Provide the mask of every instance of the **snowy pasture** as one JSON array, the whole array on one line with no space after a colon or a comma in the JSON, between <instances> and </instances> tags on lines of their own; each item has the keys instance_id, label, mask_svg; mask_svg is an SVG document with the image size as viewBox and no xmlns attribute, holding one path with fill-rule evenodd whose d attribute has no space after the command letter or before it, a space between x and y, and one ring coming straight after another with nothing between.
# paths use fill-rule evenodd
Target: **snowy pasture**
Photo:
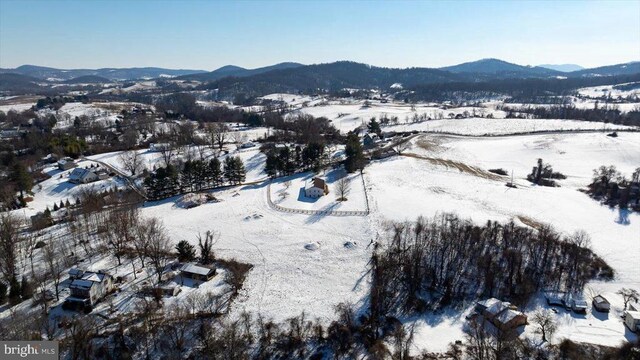
<instances>
[{"instance_id":1,"label":"snowy pasture","mask_svg":"<svg viewBox=\"0 0 640 360\"><path fill-rule=\"evenodd\" d=\"M326 104L321 104L314 106L302 107L299 111L309 114L315 117L325 117L332 121L333 125L343 133L345 133L361 126L366 126L372 117L376 117L378 120L382 117L392 118L397 117L399 123L408 123L416 116L425 116L432 119L443 119L449 117L451 113L454 116L461 114L474 114L486 116L490 114L496 118L503 118L506 114L502 111L481 107L466 107L446 108L440 107L435 104L415 104L415 105L400 103L384 103L377 101L371 101L369 106L365 106L364 101L347 101L339 102L333 101Z\"/></svg>"},{"instance_id":2,"label":"snowy pasture","mask_svg":"<svg viewBox=\"0 0 640 360\"><path fill-rule=\"evenodd\" d=\"M432 120L415 123L387 126L382 127L382 131L407 132L416 131L443 132L461 135L495 135L516 134L540 131L558 131L581 130L608 130L633 129L634 127L596 122L592 122L573 120L549 119L525 119L515 118L495 119L487 118L466 118L464 119L450 119Z\"/></svg>"},{"instance_id":3,"label":"snowy pasture","mask_svg":"<svg viewBox=\"0 0 640 360\"><path fill-rule=\"evenodd\" d=\"M585 292L588 302L595 294L602 294L610 300L615 308L606 319L601 314L589 312L586 316L561 311L555 316L560 326L555 341L565 338L605 345L618 345L621 341L636 339L624 326L620 318L621 298L614 293L621 287L640 288L640 269L637 260L640 256L640 214L603 206L577 190L589 183L593 169L601 165L615 165L622 171L627 173L640 164L640 134L630 133L617 138L608 138L603 134L537 135L488 139L472 139L447 136L424 136L414 139L414 145L405 155L376 162L368 167L365 175L370 191L374 216L398 221L413 220L419 215L430 216L444 212L455 212L480 224L488 220L513 221L523 226L535 226L539 223L549 223L565 235L583 229L591 236L591 248L616 270L616 279L611 282L594 281L588 284ZM454 313L447 315L431 315L415 320L418 325L417 336L429 350L444 351L448 342L461 338L464 315ZM561 188L534 187L524 179L539 156L567 175L568 179L559 181ZM507 176L502 177L486 172L491 168L513 169L517 190L506 187ZM533 326L527 326L525 333L532 335ZM530 310L535 309L540 304L532 304ZM431 337L438 333L437 342Z\"/></svg>"},{"instance_id":4,"label":"snowy pasture","mask_svg":"<svg viewBox=\"0 0 640 360\"><path fill-rule=\"evenodd\" d=\"M206 204L190 209L179 208L170 200L147 204L142 208L143 215L161 217L174 243L184 239L197 245L197 234L210 230L219 231L221 236L215 247L216 256L222 258L232 258L254 265L248 276L240 296L236 301L235 311L251 311L280 321L305 311L309 316L329 321L334 318L334 306L343 301L360 302L368 290L367 269L370 253L369 243L371 236L370 220L365 217L338 217L318 215L302 215L282 213L271 209L266 200L266 183L214 192L220 202Z\"/></svg>"}]
</instances>

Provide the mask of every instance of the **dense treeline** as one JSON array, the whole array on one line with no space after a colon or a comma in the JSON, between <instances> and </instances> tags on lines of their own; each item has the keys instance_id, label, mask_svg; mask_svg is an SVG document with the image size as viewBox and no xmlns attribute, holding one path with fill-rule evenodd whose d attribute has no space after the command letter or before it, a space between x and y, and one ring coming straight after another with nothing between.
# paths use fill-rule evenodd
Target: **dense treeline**
<instances>
[{"instance_id":1,"label":"dense treeline","mask_svg":"<svg viewBox=\"0 0 640 360\"><path fill-rule=\"evenodd\" d=\"M500 109L507 112L507 117L518 117L518 114L531 114L534 118L549 119L568 119L609 123L636 126L640 126L640 109L635 109L624 113L615 107L607 106L598 107L597 102L593 109L581 109L571 104L567 105L547 106L522 106L518 107L512 106L505 106Z\"/></svg>"},{"instance_id":2,"label":"dense treeline","mask_svg":"<svg viewBox=\"0 0 640 360\"><path fill-rule=\"evenodd\" d=\"M545 224L536 230L517 226L512 222L506 224L490 221L479 227L469 220L460 219L456 214L443 214L430 219L420 218L413 223L398 223L390 225L389 242L379 247L372 257L371 317L378 318L405 311L423 311L430 307L438 307L466 299L476 299L480 297L495 297L509 300L517 304L525 304L532 294L541 289L553 289L571 291L581 290L587 281L594 278L612 279L613 271L607 264L590 250L588 234L578 232L570 236L563 236Z\"/></svg>"},{"instance_id":3,"label":"dense treeline","mask_svg":"<svg viewBox=\"0 0 640 360\"><path fill-rule=\"evenodd\" d=\"M182 193L197 191L221 186L225 184L236 185L245 181L246 171L242 160L238 157L228 156L222 164L216 157L209 161L201 160L190 160L183 163L180 171L172 164L159 168L148 176L144 181L144 185L149 199L154 200L162 199Z\"/></svg>"},{"instance_id":4,"label":"dense treeline","mask_svg":"<svg viewBox=\"0 0 640 360\"><path fill-rule=\"evenodd\" d=\"M298 145L291 147L287 145L275 147L263 147L263 151L266 155L265 172L271 177L290 175L296 172L304 170L312 170L317 173L321 168L325 166L328 160L324 145L320 143L312 142L307 145Z\"/></svg>"},{"instance_id":5,"label":"dense treeline","mask_svg":"<svg viewBox=\"0 0 640 360\"><path fill-rule=\"evenodd\" d=\"M555 78L543 79L510 79L479 82L453 82L418 85L396 95L397 99L407 99L411 101L445 101L462 97L472 98L491 97L498 95L508 95L513 102L526 103L536 103L538 98L547 98L551 96L562 96L574 94L576 88L595 86L617 84L640 81L640 73L632 75L626 75L603 77L591 77L559 79Z\"/></svg>"},{"instance_id":6,"label":"dense treeline","mask_svg":"<svg viewBox=\"0 0 640 360\"><path fill-rule=\"evenodd\" d=\"M274 129L265 140L275 142L293 142L303 144L317 143L320 144L334 144L342 141L342 137L339 132L326 117L315 118L310 115L301 113L291 116L284 117L281 113L271 112L264 115L265 121L264 125Z\"/></svg>"}]
</instances>

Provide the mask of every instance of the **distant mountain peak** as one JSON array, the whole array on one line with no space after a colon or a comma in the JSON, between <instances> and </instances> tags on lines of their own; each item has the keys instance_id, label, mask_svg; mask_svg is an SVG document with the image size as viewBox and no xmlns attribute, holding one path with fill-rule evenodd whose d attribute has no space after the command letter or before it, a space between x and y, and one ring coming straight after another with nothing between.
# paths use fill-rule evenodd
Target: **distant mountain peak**
<instances>
[{"instance_id":1,"label":"distant mountain peak","mask_svg":"<svg viewBox=\"0 0 640 360\"><path fill-rule=\"evenodd\" d=\"M575 64L543 64L541 65L537 65L540 67L558 71L565 72L570 72L577 71L585 69L585 68L579 65Z\"/></svg>"},{"instance_id":2,"label":"distant mountain peak","mask_svg":"<svg viewBox=\"0 0 640 360\"><path fill-rule=\"evenodd\" d=\"M514 74L534 76L549 76L558 73L554 70L527 65L520 65L494 58L487 58L475 61L463 63L457 65L440 68L442 70L457 73L497 74Z\"/></svg>"}]
</instances>

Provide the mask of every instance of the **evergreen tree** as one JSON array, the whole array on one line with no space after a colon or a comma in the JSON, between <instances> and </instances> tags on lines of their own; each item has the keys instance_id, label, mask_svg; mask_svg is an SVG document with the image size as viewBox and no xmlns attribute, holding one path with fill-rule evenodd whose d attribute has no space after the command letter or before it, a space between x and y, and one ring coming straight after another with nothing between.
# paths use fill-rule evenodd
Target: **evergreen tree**
<instances>
[{"instance_id":1,"label":"evergreen tree","mask_svg":"<svg viewBox=\"0 0 640 360\"><path fill-rule=\"evenodd\" d=\"M65 207L65 203L61 200L60 202L59 209L63 208Z\"/></svg>"},{"instance_id":2,"label":"evergreen tree","mask_svg":"<svg viewBox=\"0 0 640 360\"><path fill-rule=\"evenodd\" d=\"M21 297L23 301L32 297L33 295L33 290L32 286L27 277L28 276L23 276L21 280L20 291Z\"/></svg>"},{"instance_id":3,"label":"evergreen tree","mask_svg":"<svg viewBox=\"0 0 640 360\"><path fill-rule=\"evenodd\" d=\"M208 177L210 184L215 187L220 186L223 182L223 175L221 167L221 163L219 159L214 158L209 162Z\"/></svg>"},{"instance_id":4,"label":"evergreen tree","mask_svg":"<svg viewBox=\"0 0 640 360\"><path fill-rule=\"evenodd\" d=\"M0 305L4 304L6 300L7 296L7 290L8 290L7 286L4 282L0 281Z\"/></svg>"},{"instance_id":5,"label":"evergreen tree","mask_svg":"<svg viewBox=\"0 0 640 360\"><path fill-rule=\"evenodd\" d=\"M227 157L224 162L224 176L226 181L233 185L239 184L245 181L246 175L246 171L243 163L240 157Z\"/></svg>"},{"instance_id":6,"label":"evergreen tree","mask_svg":"<svg viewBox=\"0 0 640 360\"><path fill-rule=\"evenodd\" d=\"M324 145L317 143L309 143L302 152L302 162L305 168L311 168L316 171L320 169L322 165L322 157L324 153Z\"/></svg>"},{"instance_id":7,"label":"evergreen tree","mask_svg":"<svg viewBox=\"0 0 640 360\"><path fill-rule=\"evenodd\" d=\"M236 157L234 161L234 179L238 185L238 183L242 183L245 181L246 177L246 170L243 162L240 157Z\"/></svg>"},{"instance_id":8,"label":"evergreen tree","mask_svg":"<svg viewBox=\"0 0 640 360\"><path fill-rule=\"evenodd\" d=\"M279 168L279 160L277 156L272 152L268 152L267 155L265 167L265 171L268 175L269 176L273 178L277 177L278 174L280 169Z\"/></svg>"},{"instance_id":9,"label":"evergreen tree","mask_svg":"<svg viewBox=\"0 0 640 360\"><path fill-rule=\"evenodd\" d=\"M20 288L20 284L15 276L10 280L10 287L8 296L9 304L14 305L20 302L20 296L21 292Z\"/></svg>"},{"instance_id":10,"label":"evergreen tree","mask_svg":"<svg viewBox=\"0 0 640 360\"><path fill-rule=\"evenodd\" d=\"M20 195L23 196L24 192L28 192L31 191L33 185L33 181L31 176L22 162L16 162L12 168L12 172L11 177L14 182L15 182L17 190L20 191Z\"/></svg>"},{"instance_id":11,"label":"evergreen tree","mask_svg":"<svg viewBox=\"0 0 640 360\"><path fill-rule=\"evenodd\" d=\"M192 161L186 161L180 174L180 184L183 191L193 191L195 182L194 165Z\"/></svg>"},{"instance_id":12,"label":"evergreen tree","mask_svg":"<svg viewBox=\"0 0 640 360\"><path fill-rule=\"evenodd\" d=\"M185 240L181 240L175 247L178 254L178 260L181 262L186 262L193 261L196 256L195 247Z\"/></svg>"},{"instance_id":13,"label":"evergreen tree","mask_svg":"<svg viewBox=\"0 0 640 360\"><path fill-rule=\"evenodd\" d=\"M59 209L57 203L54 203L53 210L54 211L60 210Z\"/></svg>"},{"instance_id":14,"label":"evergreen tree","mask_svg":"<svg viewBox=\"0 0 640 360\"><path fill-rule=\"evenodd\" d=\"M362 146L358 137L358 135L354 132L348 132L345 150L346 157L345 164L345 169L350 173L355 171L364 169L366 162L363 152Z\"/></svg>"},{"instance_id":15,"label":"evergreen tree","mask_svg":"<svg viewBox=\"0 0 640 360\"><path fill-rule=\"evenodd\" d=\"M379 136L381 136L382 132L380 125L374 116L370 121L367 126L369 132L377 134Z\"/></svg>"}]
</instances>

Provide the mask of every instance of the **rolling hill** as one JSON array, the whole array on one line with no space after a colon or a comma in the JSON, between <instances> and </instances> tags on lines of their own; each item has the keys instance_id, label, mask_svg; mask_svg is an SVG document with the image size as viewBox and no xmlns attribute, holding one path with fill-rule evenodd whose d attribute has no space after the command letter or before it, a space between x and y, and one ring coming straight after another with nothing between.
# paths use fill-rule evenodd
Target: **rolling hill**
<instances>
[{"instance_id":1,"label":"rolling hill","mask_svg":"<svg viewBox=\"0 0 640 360\"><path fill-rule=\"evenodd\" d=\"M177 77L178 79L185 80L192 80L204 82L215 81L222 78L229 77L245 77L265 73L270 71L297 68L305 65L292 62L286 62L269 66L252 69L248 69L233 65L224 66L211 72L185 75Z\"/></svg>"},{"instance_id":2,"label":"rolling hill","mask_svg":"<svg viewBox=\"0 0 640 360\"><path fill-rule=\"evenodd\" d=\"M196 73L203 73L206 71L200 70L177 70L153 67L127 68L112 68L90 69L61 69L31 65L23 65L14 69L0 69L0 73L8 73L25 75L44 80L61 81L69 80L83 76L97 76L105 78L109 80L129 80L147 78L172 77Z\"/></svg>"}]
</instances>

